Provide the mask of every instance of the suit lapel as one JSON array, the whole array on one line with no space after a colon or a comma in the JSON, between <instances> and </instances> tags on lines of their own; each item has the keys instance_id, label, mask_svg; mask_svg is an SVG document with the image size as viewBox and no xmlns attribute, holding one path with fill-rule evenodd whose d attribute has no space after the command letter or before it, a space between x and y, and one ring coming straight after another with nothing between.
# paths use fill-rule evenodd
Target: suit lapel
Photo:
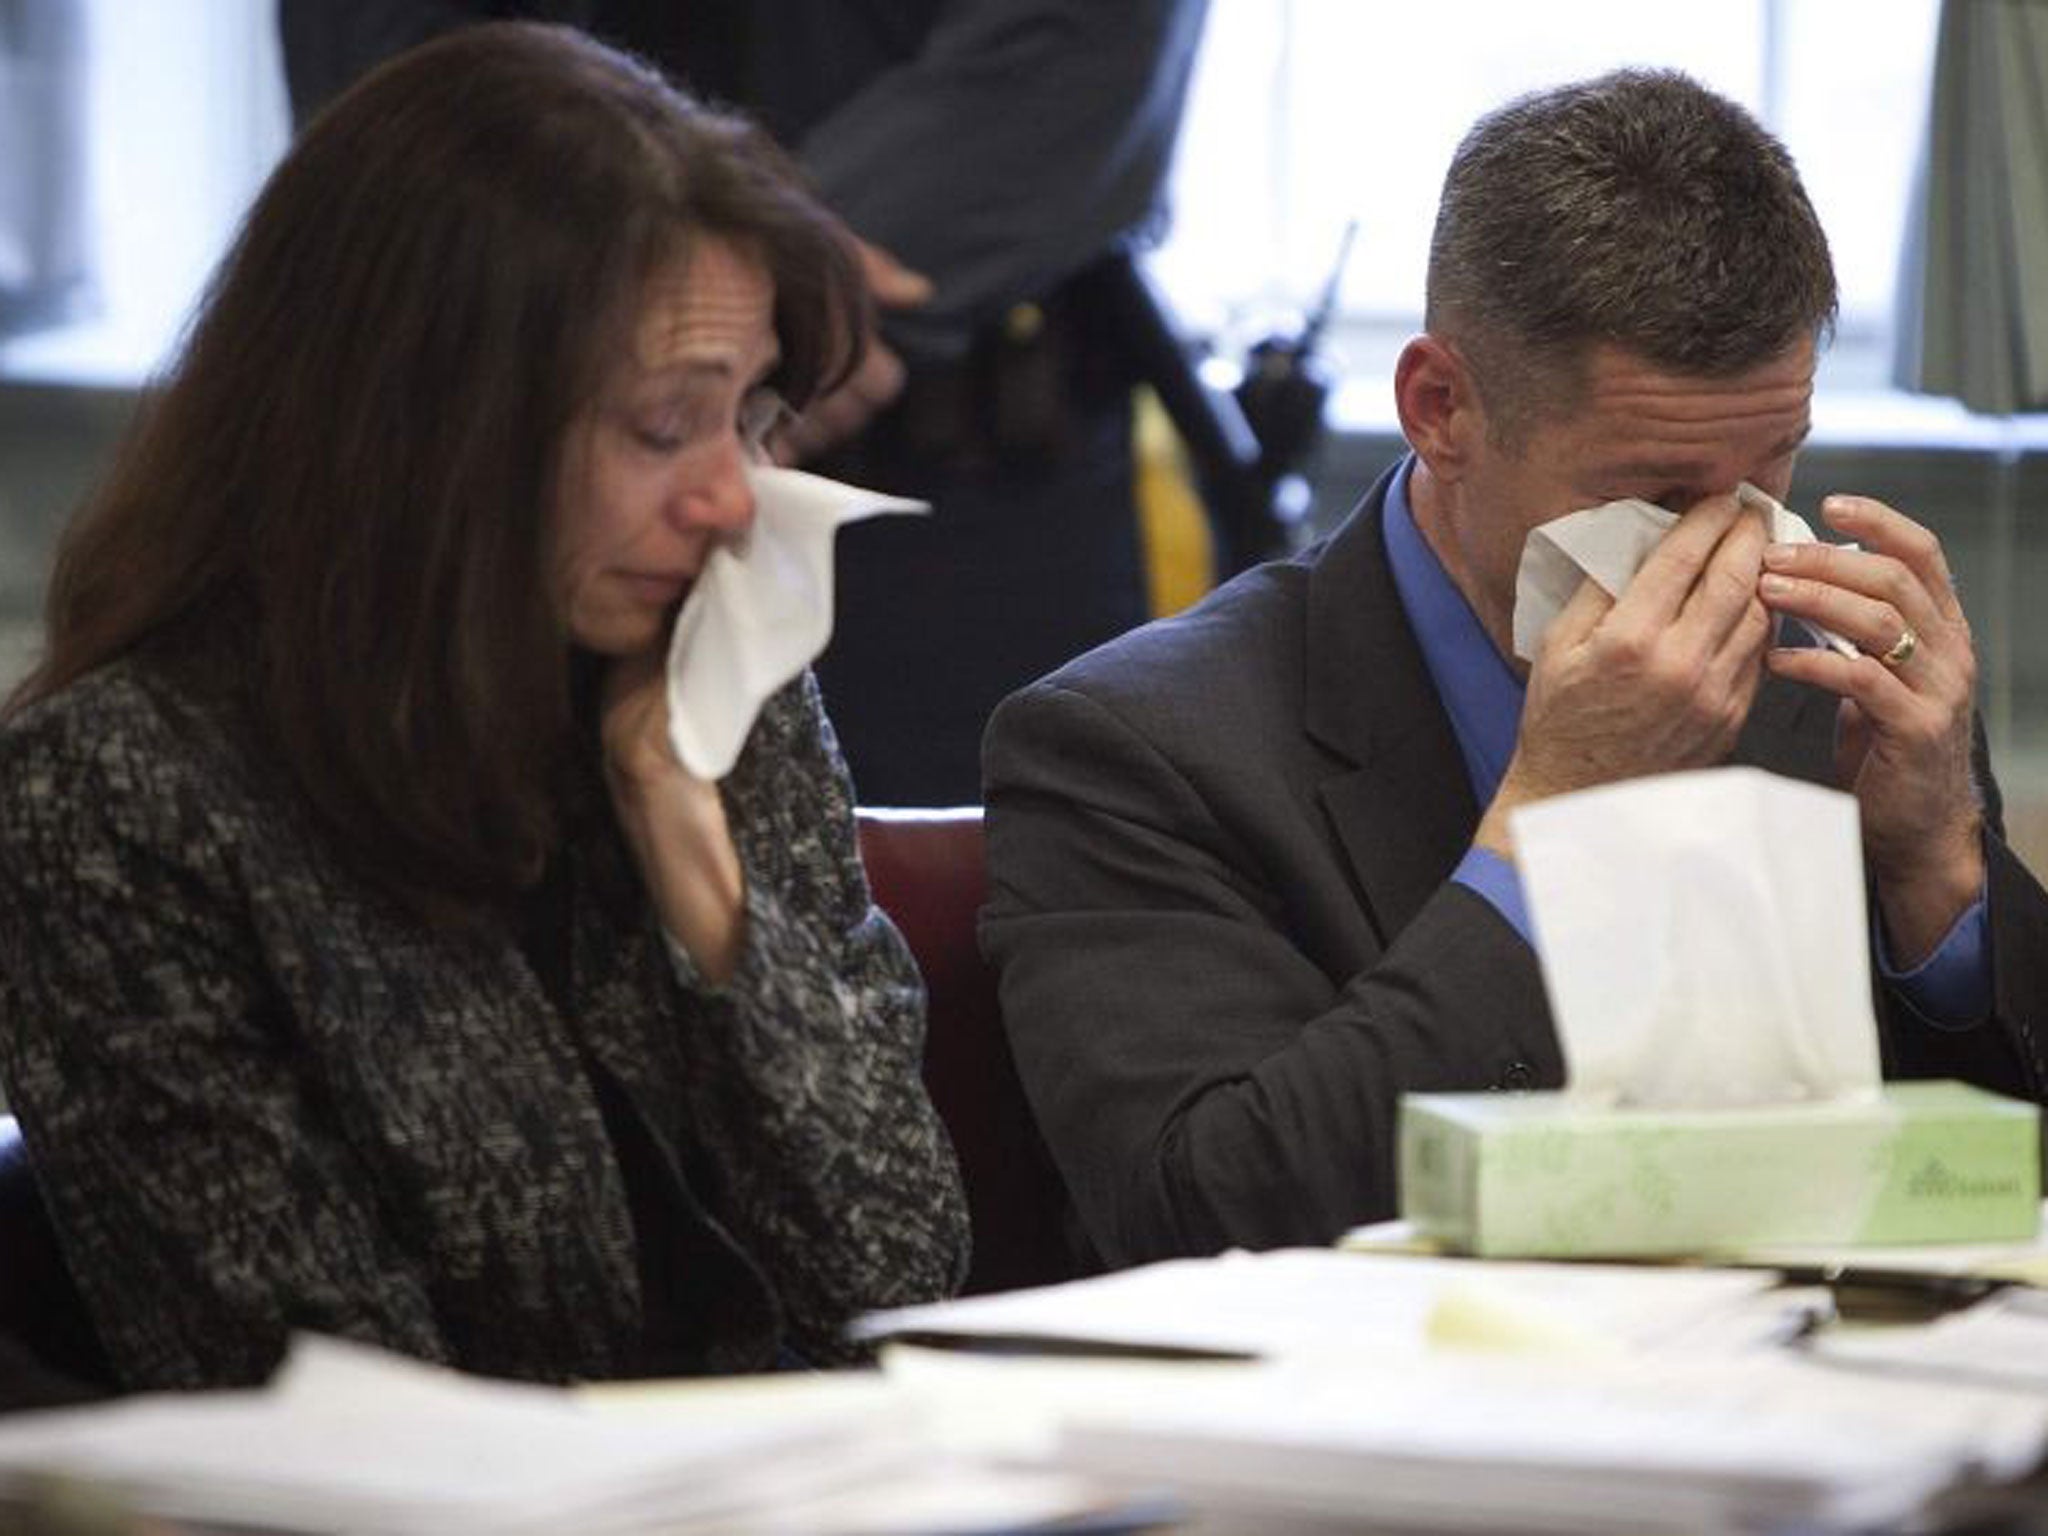
<instances>
[{"instance_id":1,"label":"suit lapel","mask_svg":"<svg viewBox=\"0 0 2048 1536\"><path fill-rule=\"evenodd\" d=\"M1478 815L1463 760L1392 579L1382 531L1383 502L1398 466L1387 472L1331 539L1311 571L1308 590L1306 718L1308 733L1343 764L1318 787L1321 802L1381 942L1390 942L1449 875L1469 843Z\"/></svg>"},{"instance_id":2,"label":"suit lapel","mask_svg":"<svg viewBox=\"0 0 2048 1536\"><path fill-rule=\"evenodd\" d=\"M1779 774L1827 786L1834 785L1834 739L1839 700L1821 690L1773 676L1765 679L1728 761L1732 764L1754 765Z\"/></svg>"}]
</instances>

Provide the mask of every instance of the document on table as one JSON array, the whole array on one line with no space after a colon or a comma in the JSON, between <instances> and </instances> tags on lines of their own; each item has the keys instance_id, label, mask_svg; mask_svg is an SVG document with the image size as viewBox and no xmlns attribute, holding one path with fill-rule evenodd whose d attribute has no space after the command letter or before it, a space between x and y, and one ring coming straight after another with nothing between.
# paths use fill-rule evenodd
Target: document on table
<instances>
[{"instance_id":1,"label":"document on table","mask_svg":"<svg viewBox=\"0 0 2048 1536\"><path fill-rule=\"evenodd\" d=\"M1775 1528L1845 1529L1904 1520L1955 1490L2020 1478L2048 1452L2048 1394L1843 1369L1796 1351L1766 1346L1797 1301L1769 1272L1587 1264L1529 1264L1304 1250L1162 1264L1073 1284L871 1315L860 1327L870 1337L968 1342L1095 1342L1123 1350L1209 1351L1257 1358L1232 1365L964 1352L885 1351L884 1367L967 1418L974 1403L1005 1404L1008 1456L1137 1490L1165 1487L1203 1529L1279 1532L1364 1528L1483 1532L1698 1533Z\"/></svg>"},{"instance_id":2,"label":"document on table","mask_svg":"<svg viewBox=\"0 0 2048 1536\"><path fill-rule=\"evenodd\" d=\"M1701 1256L1700 1263L1770 1269L1800 1275L1827 1275L1852 1280L1861 1275L1895 1278L1924 1275L1930 1279L1979 1280L2048 1290L2048 1207L2044 1207L2042 1233L2029 1243L1931 1243L1907 1245L1755 1245ZM1352 1228L1337 1241L1341 1250L1358 1254L1439 1256L1443 1245L1418 1234L1411 1222L1391 1220Z\"/></svg>"},{"instance_id":3,"label":"document on table","mask_svg":"<svg viewBox=\"0 0 2048 1536\"><path fill-rule=\"evenodd\" d=\"M1793 1245L1758 1246L1716 1258L1716 1262L1751 1264L1801 1272L1827 1272L1852 1277L1858 1273L1994 1281L2039 1289L2048 1287L2048 1215L2040 1236L2030 1243L1973 1243L1817 1248Z\"/></svg>"},{"instance_id":4,"label":"document on table","mask_svg":"<svg viewBox=\"0 0 2048 1536\"><path fill-rule=\"evenodd\" d=\"M1913 1379L1931 1379L2048 1393L2048 1292L2016 1287L1916 1327L1829 1330L1804 1342L1814 1359L1838 1366L1890 1373Z\"/></svg>"},{"instance_id":5,"label":"document on table","mask_svg":"<svg viewBox=\"0 0 2048 1536\"><path fill-rule=\"evenodd\" d=\"M860 1338L957 1338L1277 1359L1362 1354L1410 1354L1445 1343L1599 1353L1674 1346L1735 1347L1781 1338L1803 1321L1802 1299L1774 1293L1775 1277L1766 1273L1597 1264L1567 1265L1359 1255L1318 1248L1170 1261L1067 1284L868 1314L854 1325Z\"/></svg>"},{"instance_id":6,"label":"document on table","mask_svg":"<svg viewBox=\"0 0 2048 1536\"><path fill-rule=\"evenodd\" d=\"M1199 1521L1248 1530L1344 1528L1654 1536L1767 1529L1858 1529L1899 1524L1956 1489L2017 1478L2035 1466L2048 1442L2048 1401L2039 1395L1877 1379L1822 1368L1785 1354L1755 1353L1736 1359L1649 1357L1561 1362L1527 1356L1434 1355L1379 1372L1335 1371L1304 1364L1252 1374L1228 1392L1191 1389L1138 1415L1075 1407L1051 1455L1058 1466L1141 1484L1165 1478Z\"/></svg>"},{"instance_id":7,"label":"document on table","mask_svg":"<svg viewBox=\"0 0 2048 1536\"><path fill-rule=\"evenodd\" d=\"M602 1413L566 1391L469 1377L339 1340L301 1338L271 1386L247 1391L152 1396L0 1420L0 1515L57 1479L78 1479L135 1516L189 1525L359 1536L603 1536L610 1532L719 1533L724 1536L796 1531L1016 1531L1084 1516L1114 1530L1128 1500L1108 1504L1080 1477L1031 1471L986 1478L969 1462L934 1462L929 1434L906 1396L877 1374L809 1377L826 1389L815 1396L794 1390L749 1413ZM1156 1498L1139 1511L1157 1519Z\"/></svg>"}]
</instances>

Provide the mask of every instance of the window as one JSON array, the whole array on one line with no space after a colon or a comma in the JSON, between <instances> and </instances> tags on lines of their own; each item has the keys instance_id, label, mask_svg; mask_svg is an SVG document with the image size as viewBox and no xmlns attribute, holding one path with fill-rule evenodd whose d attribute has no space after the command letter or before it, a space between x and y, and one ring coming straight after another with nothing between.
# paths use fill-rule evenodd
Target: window
<instances>
[{"instance_id":1,"label":"window","mask_svg":"<svg viewBox=\"0 0 2048 1536\"><path fill-rule=\"evenodd\" d=\"M274 0L34 0L73 13L82 44L78 77L86 94L83 152L72 174L83 178L88 282L76 323L0 341L0 375L124 386L136 384L164 360L206 277L225 249L234 227L287 140L287 118L274 29Z\"/></svg>"},{"instance_id":2,"label":"window","mask_svg":"<svg viewBox=\"0 0 2048 1536\"><path fill-rule=\"evenodd\" d=\"M1389 414L1383 396L1395 349L1419 325L1424 266L1439 184L1461 134L1484 111L1521 92L1631 64L1679 67L1753 110L1790 148L1830 237L1844 296L1838 339L1823 368L1822 389L1882 389L1888 368L1893 292L1911 174L1921 139L1938 0L1754 0L1750 5L1644 5L1635 0L1555 0L1539 7L1497 0L1435 0L1427 6L1364 5L1352 0L1213 0L1176 172L1173 231L1155 269L1186 319L1228 355L1312 306L1327 280L1349 220L1358 227L1340 287L1330 349L1336 364L1374 398L1340 402L1340 413Z\"/></svg>"},{"instance_id":3,"label":"window","mask_svg":"<svg viewBox=\"0 0 2048 1536\"><path fill-rule=\"evenodd\" d=\"M1822 387L1880 387L1888 367L1891 299L1907 189L1921 130L1938 0L1763 0L1706 6L1644 5L1635 0L1438 0L1421 7L1346 0L1213 0L1174 186L1175 225L1155 270L1189 322L1230 357L1268 329L1294 321L1322 292L1348 222L1358 223L1340 291L1331 356L1377 416L1394 351L1418 323L1426 246L1440 178L1460 134L1479 113L1521 91L1630 63L1680 66L1757 111L1790 145L1831 236L1845 293L1841 330ZM164 359L205 277L288 135L272 0L34 0L76 11L85 38L86 178L96 311L78 324L0 342L0 373L133 384Z\"/></svg>"}]
</instances>

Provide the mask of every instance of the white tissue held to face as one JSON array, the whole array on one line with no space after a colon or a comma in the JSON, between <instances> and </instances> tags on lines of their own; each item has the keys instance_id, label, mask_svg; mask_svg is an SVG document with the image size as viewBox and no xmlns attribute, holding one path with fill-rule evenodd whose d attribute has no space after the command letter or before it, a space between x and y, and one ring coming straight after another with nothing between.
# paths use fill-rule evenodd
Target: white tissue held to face
<instances>
[{"instance_id":1,"label":"white tissue held to face","mask_svg":"<svg viewBox=\"0 0 2048 1536\"><path fill-rule=\"evenodd\" d=\"M1567 1069L1566 1091L1590 1101L1640 1107L1705 1108L1831 1100L1867 1102L1877 1094L1880 1076L1857 804L1852 796L1748 767L1726 767L1646 777L1547 799L1514 812L1513 830L1542 972Z\"/></svg>"},{"instance_id":2,"label":"white tissue held to face","mask_svg":"<svg viewBox=\"0 0 2048 1536\"><path fill-rule=\"evenodd\" d=\"M927 504L853 487L793 469L756 465L747 470L755 508L750 527L711 548L675 622L666 659L670 736L682 766L700 778L719 780L730 771L763 704L821 654L830 637L833 618L833 552L836 530L845 523L880 514L928 511Z\"/></svg>"},{"instance_id":3,"label":"white tissue held to face","mask_svg":"<svg viewBox=\"0 0 2048 1536\"><path fill-rule=\"evenodd\" d=\"M1655 547L1679 520L1679 514L1643 500L1625 499L1578 511L1537 526L1527 537L1518 571L1513 619L1513 646L1516 657L1533 664L1544 634L1584 579L1592 579L1612 597L1619 597ZM1817 538L1809 524L1756 486L1744 481L1736 490L1742 503L1766 520L1772 540L1781 543L1812 543ZM1850 657L1858 653L1850 641L1803 620L1794 620L1817 642Z\"/></svg>"}]
</instances>

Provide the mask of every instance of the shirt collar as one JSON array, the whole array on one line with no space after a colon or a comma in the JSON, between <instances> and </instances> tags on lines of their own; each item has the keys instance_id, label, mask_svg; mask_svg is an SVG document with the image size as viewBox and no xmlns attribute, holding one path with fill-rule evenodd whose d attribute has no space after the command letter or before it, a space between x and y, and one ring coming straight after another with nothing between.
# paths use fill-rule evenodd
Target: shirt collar
<instances>
[{"instance_id":1,"label":"shirt collar","mask_svg":"<svg viewBox=\"0 0 2048 1536\"><path fill-rule=\"evenodd\" d=\"M1396 589L1460 748L1478 805L1491 802L1515 748L1525 686L1497 651L1476 616L1414 524L1406 489L1415 461L1411 457L1392 482L1385 499L1382 529Z\"/></svg>"}]
</instances>

